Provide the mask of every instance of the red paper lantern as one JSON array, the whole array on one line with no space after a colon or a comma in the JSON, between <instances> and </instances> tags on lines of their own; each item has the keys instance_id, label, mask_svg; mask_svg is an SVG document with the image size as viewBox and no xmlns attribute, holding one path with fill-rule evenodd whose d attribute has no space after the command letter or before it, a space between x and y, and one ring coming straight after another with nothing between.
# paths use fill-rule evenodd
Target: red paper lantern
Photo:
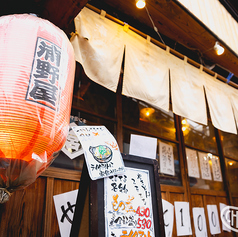
<instances>
[{"instance_id":1,"label":"red paper lantern","mask_svg":"<svg viewBox=\"0 0 238 237\"><path fill-rule=\"evenodd\" d=\"M24 188L33 182L49 165L58 154L65 142L68 130L70 115L75 67L75 62L73 49L65 33L48 21L29 14L22 14L20 15L12 15L0 17L0 194L3 202L7 199L8 194L18 189Z\"/></svg>"}]
</instances>

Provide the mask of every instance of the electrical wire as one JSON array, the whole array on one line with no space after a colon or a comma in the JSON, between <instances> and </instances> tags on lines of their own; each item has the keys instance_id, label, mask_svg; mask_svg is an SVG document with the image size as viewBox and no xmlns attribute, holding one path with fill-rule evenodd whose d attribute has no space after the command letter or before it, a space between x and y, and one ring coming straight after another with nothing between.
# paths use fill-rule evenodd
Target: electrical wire
<instances>
[{"instance_id":1,"label":"electrical wire","mask_svg":"<svg viewBox=\"0 0 238 237\"><path fill-rule=\"evenodd\" d=\"M153 28L160 38L161 41L164 45L165 43L162 38L160 34L159 33L158 29L155 25L153 20L146 6L145 7L146 11L151 22L153 26Z\"/></svg>"}]
</instances>

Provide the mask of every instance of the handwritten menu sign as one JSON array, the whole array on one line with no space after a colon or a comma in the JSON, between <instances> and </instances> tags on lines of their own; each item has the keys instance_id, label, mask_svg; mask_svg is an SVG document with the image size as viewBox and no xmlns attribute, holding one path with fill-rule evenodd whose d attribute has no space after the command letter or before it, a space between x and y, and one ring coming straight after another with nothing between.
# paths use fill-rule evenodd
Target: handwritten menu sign
<instances>
[{"instance_id":1,"label":"handwritten menu sign","mask_svg":"<svg viewBox=\"0 0 238 237\"><path fill-rule=\"evenodd\" d=\"M149 171L147 170L125 167L126 172L121 175L115 175L104 179L104 190L105 196L104 200L105 204L105 210L106 236L121 237L143 236L144 237L154 237L154 226L152 206L152 199L149 175Z\"/></svg>"},{"instance_id":2,"label":"handwritten menu sign","mask_svg":"<svg viewBox=\"0 0 238 237\"><path fill-rule=\"evenodd\" d=\"M72 127L79 140L82 145L84 152L86 162L90 177L93 180L110 176L124 172L124 165L118 145L115 139L105 126L79 126L75 127Z\"/></svg>"},{"instance_id":3,"label":"handwritten menu sign","mask_svg":"<svg viewBox=\"0 0 238 237\"><path fill-rule=\"evenodd\" d=\"M198 163L198 159L196 150L194 150L186 148L186 154L188 166L188 173L190 177L200 178Z\"/></svg>"},{"instance_id":4,"label":"handwritten menu sign","mask_svg":"<svg viewBox=\"0 0 238 237\"><path fill-rule=\"evenodd\" d=\"M200 152L198 152L200 164L201 174L202 179L208 180L212 180L210 167L209 162L209 158L206 153Z\"/></svg>"},{"instance_id":5,"label":"handwritten menu sign","mask_svg":"<svg viewBox=\"0 0 238 237\"><path fill-rule=\"evenodd\" d=\"M159 140L159 145L160 163L160 173L162 173L172 175L174 176L175 175L174 162L173 151L173 147L171 145L164 143L160 141Z\"/></svg>"},{"instance_id":6,"label":"handwritten menu sign","mask_svg":"<svg viewBox=\"0 0 238 237\"><path fill-rule=\"evenodd\" d=\"M220 166L220 162L219 157L212 155L212 165L213 177L214 181L218 181L222 182L222 175Z\"/></svg>"}]
</instances>

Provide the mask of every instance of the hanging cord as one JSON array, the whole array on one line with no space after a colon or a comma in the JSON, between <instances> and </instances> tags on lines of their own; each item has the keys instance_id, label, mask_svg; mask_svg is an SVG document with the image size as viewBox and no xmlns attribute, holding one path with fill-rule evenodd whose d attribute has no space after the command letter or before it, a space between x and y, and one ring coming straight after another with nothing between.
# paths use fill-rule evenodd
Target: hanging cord
<instances>
[{"instance_id":1,"label":"hanging cord","mask_svg":"<svg viewBox=\"0 0 238 237\"><path fill-rule=\"evenodd\" d=\"M4 203L8 201L11 195L11 193L5 188L0 188L0 204Z\"/></svg>"},{"instance_id":2,"label":"hanging cord","mask_svg":"<svg viewBox=\"0 0 238 237\"><path fill-rule=\"evenodd\" d=\"M153 26L153 28L160 38L161 41L164 45L165 43L162 38L160 34L159 33L158 29L155 25L153 19L152 19L150 14L146 6L145 7L146 11L151 22Z\"/></svg>"}]
</instances>

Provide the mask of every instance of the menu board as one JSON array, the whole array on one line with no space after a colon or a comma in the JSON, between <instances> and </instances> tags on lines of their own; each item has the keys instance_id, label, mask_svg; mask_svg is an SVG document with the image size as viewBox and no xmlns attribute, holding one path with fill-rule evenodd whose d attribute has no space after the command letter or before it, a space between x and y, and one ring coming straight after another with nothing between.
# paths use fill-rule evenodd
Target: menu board
<instances>
[{"instance_id":1,"label":"menu board","mask_svg":"<svg viewBox=\"0 0 238 237\"><path fill-rule=\"evenodd\" d=\"M152 206L151 191L149 175L149 171L147 170L131 168L126 168L125 174L121 175L117 175L107 178L106 177L104 181L105 209L105 228L106 236L112 236L116 237L125 236L133 236L154 237L154 224Z\"/></svg>"},{"instance_id":2,"label":"menu board","mask_svg":"<svg viewBox=\"0 0 238 237\"><path fill-rule=\"evenodd\" d=\"M89 210L90 223L89 232L89 236L98 237L156 237L165 236L162 203L158 170L158 161L154 159L150 159L132 155L122 154L123 159L125 166L125 172L121 174L116 174L103 179L89 180L82 179L81 185L84 183L88 185L89 189L89 207L85 208ZM75 229L79 229L80 218L76 218L74 222ZM78 205L76 205L76 209L82 205L82 203L79 199Z\"/></svg>"}]
</instances>

